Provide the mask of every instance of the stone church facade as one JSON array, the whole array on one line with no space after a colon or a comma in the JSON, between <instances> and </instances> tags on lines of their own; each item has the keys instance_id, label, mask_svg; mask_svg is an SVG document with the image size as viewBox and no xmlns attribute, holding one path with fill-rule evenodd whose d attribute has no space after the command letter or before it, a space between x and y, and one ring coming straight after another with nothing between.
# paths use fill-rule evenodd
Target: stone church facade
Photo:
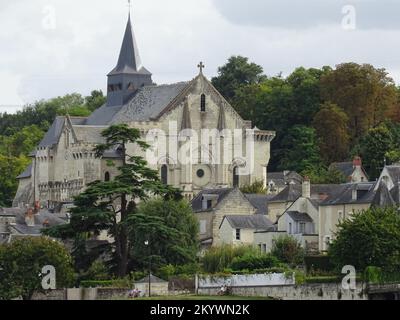
<instances>
[{"instance_id":1,"label":"stone church facade","mask_svg":"<svg viewBox=\"0 0 400 320\"><path fill-rule=\"evenodd\" d=\"M142 66L130 19L129 17L117 65L108 75L107 102L87 118L69 117L57 117L49 130L32 155L32 163L19 177L19 186L13 205L17 207L31 206L38 203L43 207L54 208L61 204L71 203L76 195L83 191L88 184L97 180L109 180L118 175L118 165L121 161L119 149L106 151L102 158L96 158L93 148L104 141L101 132L112 124L126 124L141 131L143 140L148 141L150 137L154 143L150 167L159 171L162 181L181 189L189 201L202 190L237 187L261 180L267 185L267 167L270 157L270 143L275 136L274 132L252 128L252 123L241 118L204 75L200 64L200 73L191 81L165 85L155 85L152 80L152 74ZM190 156L199 155L200 162L181 162L178 154L170 151L175 140L178 149L186 144L190 146ZM201 132L208 129L213 132L217 147L201 138ZM128 154L140 155L148 159L148 154L132 143L128 148ZM166 152L162 153L156 143L159 139L157 132L165 132ZM230 132L241 130L241 141L228 138L226 132ZM248 157L232 152L235 148L251 154L251 165ZM216 161L216 151L220 159L230 152L230 161ZM117 164L113 167L107 166L110 160ZM201 161L206 158L210 161Z\"/></svg>"}]
</instances>

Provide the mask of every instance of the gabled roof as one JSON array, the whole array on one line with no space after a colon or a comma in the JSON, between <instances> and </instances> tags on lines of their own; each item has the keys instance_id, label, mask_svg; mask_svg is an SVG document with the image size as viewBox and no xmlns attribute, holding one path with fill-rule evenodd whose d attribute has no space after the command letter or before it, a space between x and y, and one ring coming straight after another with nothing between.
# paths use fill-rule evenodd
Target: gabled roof
<instances>
[{"instance_id":1,"label":"gabled roof","mask_svg":"<svg viewBox=\"0 0 400 320\"><path fill-rule=\"evenodd\" d=\"M56 144L57 144L62 133L62 131L64 127L65 121L65 117L63 116L57 116L52 125L45 135L41 142L39 144L39 148L51 147Z\"/></svg>"},{"instance_id":2,"label":"gabled roof","mask_svg":"<svg viewBox=\"0 0 400 320\"><path fill-rule=\"evenodd\" d=\"M302 185L296 185L290 184L283 190L279 194L272 198L269 202L295 202L298 198L302 196ZM321 200L317 197L321 195L331 196L338 193L341 189L342 185L330 184L322 184L318 185L311 185L311 197L314 202L320 202L324 200Z\"/></svg>"},{"instance_id":3,"label":"gabled roof","mask_svg":"<svg viewBox=\"0 0 400 320\"><path fill-rule=\"evenodd\" d=\"M266 230L270 230L274 229L272 222L263 215L231 215L229 216L225 216L224 220L225 219L228 221L232 228L237 229L245 229Z\"/></svg>"},{"instance_id":4,"label":"gabled roof","mask_svg":"<svg viewBox=\"0 0 400 320\"><path fill-rule=\"evenodd\" d=\"M269 200L273 198L274 196L275 195L270 195L250 194L244 194L245 196L253 206L257 209L256 214L266 215L268 208L267 210Z\"/></svg>"},{"instance_id":5,"label":"gabled roof","mask_svg":"<svg viewBox=\"0 0 400 320\"><path fill-rule=\"evenodd\" d=\"M382 181L379 186L371 202L371 205L377 207L385 207L392 206L396 205L396 202L391 195L391 194L385 182Z\"/></svg>"},{"instance_id":6,"label":"gabled roof","mask_svg":"<svg viewBox=\"0 0 400 320\"><path fill-rule=\"evenodd\" d=\"M285 212L295 221L302 222L313 222L313 220L307 213L303 213L298 211L289 211Z\"/></svg>"},{"instance_id":7,"label":"gabled roof","mask_svg":"<svg viewBox=\"0 0 400 320\"><path fill-rule=\"evenodd\" d=\"M22 173L15 179L23 179L30 178L32 175L32 163L28 165L28 166L23 173Z\"/></svg>"},{"instance_id":8,"label":"gabled roof","mask_svg":"<svg viewBox=\"0 0 400 320\"><path fill-rule=\"evenodd\" d=\"M150 72L145 68L142 65L136 40L132 26L130 16L129 16L123 40L117 65L111 72L109 75L116 74L126 73L143 74L150 74Z\"/></svg>"},{"instance_id":9,"label":"gabled roof","mask_svg":"<svg viewBox=\"0 0 400 320\"><path fill-rule=\"evenodd\" d=\"M374 188L376 183L369 182L367 183L353 183L345 184L341 185L337 192L333 194L320 204L322 206L336 205L347 204L363 204L372 203L373 199L375 196ZM353 191L357 191L357 199L353 201Z\"/></svg>"},{"instance_id":10,"label":"gabled roof","mask_svg":"<svg viewBox=\"0 0 400 320\"><path fill-rule=\"evenodd\" d=\"M296 184L301 184L303 180L303 178L301 175L294 171L284 171L282 172L269 172L268 175L267 179L268 183L272 182L273 181L277 186L281 186L288 185L292 182Z\"/></svg>"},{"instance_id":11,"label":"gabled roof","mask_svg":"<svg viewBox=\"0 0 400 320\"><path fill-rule=\"evenodd\" d=\"M147 121L151 121L159 116L178 95L188 86L189 82L181 82L173 84L155 86L146 86L139 88L129 102L123 106L112 107L105 105L96 110L86 121L85 125L100 126L132 122Z\"/></svg>"},{"instance_id":12,"label":"gabled roof","mask_svg":"<svg viewBox=\"0 0 400 320\"><path fill-rule=\"evenodd\" d=\"M397 184L400 180L400 166L396 165L391 165L393 166L388 166L384 167L386 168L389 175L394 184Z\"/></svg>"},{"instance_id":13,"label":"gabled roof","mask_svg":"<svg viewBox=\"0 0 400 320\"><path fill-rule=\"evenodd\" d=\"M151 273L150 278L151 283L166 283L168 282L164 280L157 277L152 274ZM149 283L149 276L146 276L146 277L138 281L135 281L135 283L147 283L145 284Z\"/></svg>"},{"instance_id":14,"label":"gabled roof","mask_svg":"<svg viewBox=\"0 0 400 320\"><path fill-rule=\"evenodd\" d=\"M331 169L335 169L342 173L346 178L347 178L353 175L355 169L353 165L353 162L341 162L337 163L332 163L330 167Z\"/></svg>"},{"instance_id":15,"label":"gabled roof","mask_svg":"<svg viewBox=\"0 0 400 320\"><path fill-rule=\"evenodd\" d=\"M203 212L203 197L206 195L215 195L218 197L217 200L217 205L228 195L235 189L229 188L225 189L216 189L204 190L202 191L192 200L191 205L194 212Z\"/></svg>"}]
</instances>

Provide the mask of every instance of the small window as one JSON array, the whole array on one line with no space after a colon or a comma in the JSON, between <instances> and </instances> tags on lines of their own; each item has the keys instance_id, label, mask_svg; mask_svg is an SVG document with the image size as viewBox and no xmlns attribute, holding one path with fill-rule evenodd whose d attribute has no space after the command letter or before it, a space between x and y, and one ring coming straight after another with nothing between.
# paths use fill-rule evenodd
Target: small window
<instances>
[{"instance_id":1,"label":"small window","mask_svg":"<svg viewBox=\"0 0 400 320\"><path fill-rule=\"evenodd\" d=\"M163 165L161 168L161 182L166 185L168 184L168 167L167 165Z\"/></svg>"},{"instance_id":2,"label":"small window","mask_svg":"<svg viewBox=\"0 0 400 320\"><path fill-rule=\"evenodd\" d=\"M109 182L110 180L110 173L109 172L105 172L104 182L105 180L105 182Z\"/></svg>"},{"instance_id":3,"label":"small window","mask_svg":"<svg viewBox=\"0 0 400 320\"><path fill-rule=\"evenodd\" d=\"M129 83L127 86L127 90L130 91L134 91L135 89L134 84L133 83Z\"/></svg>"},{"instance_id":4,"label":"small window","mask_svg":"<svg viewBox=\"0 0 400 320\"><path fill-rule=\"evenodd\" d=\"M266 253L267 251L267 244L263 244L262 247L263 245L263 250L262 248L263 253Z\"/></svg>"},{"instance_id":5,"label":"small window","mask_svg":"<svg viewBox=\"0 0 400 320\"><path fill-rule=\"evenodd\" d=\"M299 226L299 232L300 234L304 234L306 229L306 224L304 223L300 223Z\"/></svg>"},{"instance_id":6,"label":"small window","mask_svg":"<svg viewBox=\"0 0 400 320\"><path fill-rule=\"evenodd\" d=\"M233 170L233 186L234 188L238 188L239 186L239 168L237 167L236 166Z\"/></svg>"},{"instance_id":7,"label":"small window","mask_svg":"<svg viewBox=\"0 0 400 320\"><path fill-rule=\"evenodd\" d=\"M202 94L201 97L201 112L206 112L206 98L205 94Z\"/></svg>"},{"instance_id":8,"label":"small window","mask_svg":"<svg viewBox=\"0 0 400 320\"><path fill-rule=\"evenodd\" d=\"M343 216L343 211L338 211L338 215L339 221L342 221L344 217Z\"/></svg>"},{"instance_id":9,"label":"small window","mask_svg":"<svg viewBox=\"0 0 400 320\"><path fill-rule=\"evenodd\" d=\"M199 169L197 172L197 177L199 178L203 178L205 175L205 173L203 169Z\"/></svg>"},{"instance_id":10,"label":"small window","mask_svg":"<svg viewBox=\"0 0 400 320\"><path fill-rule=\"evenodd\" d=\"M289 232L287 233L292 234L292 223L289 223Z\"/></svg>"},{"instance_id":11,"label":"small window","mask_svg":"<svg viewBox=\"0 0 400 320\"><path fill-rule=\"evenodd\" d=\"M200 232L202 235L206 234L207 230L207 221L205 220L201 220L200 223Z\"/></svg>"},{"instance_id":12,"label":"small window","mask_svg":"<svg viewBox=\"0 0 400 320\"><path fill-rule=\"evenodd\" d=\"M241 239L241 229L236 229L236 240L240 241Z\"/></svg>"},{"instance_id":13,"label":"small window","mask_svg":"<svg viewBox=\"0 0 400 320\"><path fill-rule=\"evenodd\" d=\"M211 209L212 207L212 200L207 200L207 209Z\"/></svg>"}]
</instances>

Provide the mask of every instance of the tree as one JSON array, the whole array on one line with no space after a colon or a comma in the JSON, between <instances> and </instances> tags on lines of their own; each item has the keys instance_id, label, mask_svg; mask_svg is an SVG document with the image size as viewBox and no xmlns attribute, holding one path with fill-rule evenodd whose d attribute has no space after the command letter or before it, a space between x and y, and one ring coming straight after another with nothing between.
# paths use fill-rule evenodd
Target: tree
<instances>
[{"instance_id":1,"label":"tree","mask_svg":"<svg viewBox=\"0 0 400 320\"><path fill-rule=\"evenodd\" d=\"M22 173L30 162L29 158L22 156L18 157L10 156L5 156L0 154L0 206L11 206L13 200L18 187L18 182L16 179L17 176Z\"/></svg>"},{"instance_id":2,"label":"tree","mask_svg":"<svg viewBox=\"0 0 400 320\"><path fill-rule=\"evenodd\" d=\"M267 190L262 180L258 180L251 184L241 187L241 192L247 194L266 194Z\"/></svg>"},{"instance_id":3,"label":"tree","mask_svg":"<svg viewBox=\"0 0 400 320\"><path fill-rule=\"evenodd\" d=\"M390 271L398 270L400 266L400 216L397 208L371 208L371 209L354 213L351 217L339 223L336 238L330 246L329 253L333 261L339 269L346 265L354 265L358 271L364 271L366 267L370 266L381 267L385 270Z\"/></svg>"},{"instance_id":4,"label":"tree","mask_svg":"<svg viewBox=\"0 0 400 320\"><path fill-rule=\"evenodd\" d=\"M74 281L74 277L72 265L72 259L68 252L62 244L47 238L41 237L33 237L31 238L25 238L14 241L10 244L0 246L0 299L8 300L21 297L25 300L30 300L34 292L44 292L41 284L42 280L41 276L42 268L46 266L53 266L56 271L56 284L57 288L64 288L72 285Z\"/></svg>"},{"instance_id":5,"label":"tree","mask_svg":"<svg viewBox=\"0 0 400 320\"><path fill-rule=\"evenodd\" d=\"M304 250L301 246L299 242L295 239L289 236L282 236L275 240L271 253L274 256L281 262L289 264L293 266L297 266L304 263Z\"/></svg>"},{"instance_id":6,"label":"tree","mask_svg":"<svg viewBox=\"0 0 400 320\"><path fill-rule=\"evenodd\" d=\"M130 241L133 244L131 248L133 257L141 257L139 263L148 262L149 257L154 267L168 264L177 265L181 265L194 262L199 248L198 238L199 230L198 222L192 211L190 204L185 200L177 201L173 200L167 201L159 198L153 200L147 201L140 204L136 214L131 215L127 221ZM148 240L148 247L144 244ZM144 261L143 257L147 258Z\"/></svg>"},{"instance_id":7,"label":"tree","mask_svg":"<svg viewBox=\"0 0 400 320\"><path fill-rule=\"evenodd\" d=\"M254 84L261 82L265 77L263 74L263 68L255 63L249 63L248 58L240 56L231 56L226 64L218 69L218 76L213 78L212 79L212 83L226 99L230 102L232 102L236 94L236 90L243 86Z\"/></svg>"},{"instance_id":8,"label":"tree","mask_svg":"<svg viewBox=\"0 0 400 320\"><path fill-rule=\"evenodd\" d=\"M106 98L103 93L102 90L95 90L91 92L91 95L86 97L85 100L85 105L89 111L93 112L94 111L106 103Z\"/></svg>"},{"instance_id":9,"label":"tree","mask_svg":"<svg viewBox=\"0 0 400 320\"><path fill-rule=\"evenodd\" d=\"M314 117L313 125L319 138L319 146L322 158L324 159L326 164L337 162L344 160L348 155L350 144L349 146L350 139L348 127L348 117L344 111L337 106L331 103L325 103L321 108L321 109Z\"/></svg>"},{"instance_id":10,"label":"tree","mask_svg":"<svg viewBox=\"0 0 400 320\"><path fill-rule=\"evenodd\" d=\"M56 237L67 238L74 238L85 233L98 236L102 231L106 231L115 241L109 245L114 254L116 266L116 274L122 277L126 275L128 263L130 259L131 244L128 238L128 229L127 222L131 216L137 213L137 201L145 201L151 196L163 196L169 199L174 198L180 198L180 193L175 189L162 184L158 176L158 172L147 167L147 162L141 157L127 154L127 144L135 144L144 150L148 148L147 144L139 139L141 135L139 130L130 128L125 124L111 126L101 133L107 142L98 146L95 149L97 157L101 157L107 149L120 149L122 165L118 168L121 173L111 181L97 181L90 184L84 192L76 197L74 201L75 207L71 211L71 219L68 225L59 226L46 230L46 234ZM109 166L116 165L110 162Z\"/></svg>"},{"instance_id":11,"label":"tree","mask_svg":"<svg viewBox=\"0 0 400 320\"><path fill-rule=\"evenodd\" d=\"M313 184L338 184L347 183L348 181L346 177L343 173L336 169L332 168L327 169L325 166L320 166L318 167L312 167L302 172L304 176L308 177Z\"/></svg>"},{"instance_id":12,"label":"tree","mask_svg":"<svg viewBox=\"0 0 400 320\"><path fill-rule=\"evenodd\" d=\"M321 79L321 89L322 97L326 102L330 102L337 105L345 111L349 118L350 135L353 143L367 132L367 130L377 125L385 119L387 115L393 113L393 108L397 107L397 91L393 79L389 77L385 69L376 69L372 66L368 64L345 63L337 66L335 70L325 75Z\"/></svg>"},{"instance_id":13,"label":"tree","mask_svg":"<svg viewBox=\"0 0 400 320\"><path fill-rule=\"evenodd\" d=\"M381 171L384 165L387 154L396 148L394 144L393 136L391 131L386 124L381 124L381 125L368 131L367 135L362 138L359 145L355 151L359 153L363 159L364 166L369 175L371 179L375 179L379 177Z\"/></svg>"},{"instance_id":14,"label":"tree","mask_svg":"<svg viewBox=\"0 0 400 320\"><path fill-rule=\"evenodd\" d=\"M302 172L308 169L321 166L321 160L317 143L315 131L313 128L302 126L296 126L289 130L288 135L284 138L282 147L284 148L284 154L280 164L281 170L288 170Z\"/></svg>"}]
</instances>

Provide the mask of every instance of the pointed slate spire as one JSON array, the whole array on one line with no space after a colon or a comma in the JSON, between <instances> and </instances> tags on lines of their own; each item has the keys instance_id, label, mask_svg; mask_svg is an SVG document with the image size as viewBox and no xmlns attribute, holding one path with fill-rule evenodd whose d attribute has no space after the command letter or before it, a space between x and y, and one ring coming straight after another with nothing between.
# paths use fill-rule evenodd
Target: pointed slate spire
<instances>
[{"instance_id":1,"label":"pointed slate spire","mask_svg":"<svg viewBox=\"0 0 400 320\"><path fill-rule=\"evenodd\" d=\"M129 16L121 48L118 61L116 68L111 73L133 73L146 72L142 65L136 40L133 30L131 20L130 13Z\"/></svg>"},{"instance_id":2,"label":"pointed slate spire","mask_svg":"<svg viewBox=\"0 0 400 320\"><path fill-rule=\"evenodd\" d=\"M142 66L138 48L132 26L130 14L129 16L122 44L117 65L108 75L107 106L122 106L130 100L137 90L144 86L152 85L153 84L150 72Z\"/></svg>"},{"instance_id":3,"label":"pointed slate spire","mask_svg":"<svg viewBox=\"0 0 400 320\"><path fill-rule=\"evenodd\" d=\"M218 121L217 128L220 132L221 131L225 129L226 129L225 112L225 110L222 104L220 107Z\"/></svg>"}]
</instances>

